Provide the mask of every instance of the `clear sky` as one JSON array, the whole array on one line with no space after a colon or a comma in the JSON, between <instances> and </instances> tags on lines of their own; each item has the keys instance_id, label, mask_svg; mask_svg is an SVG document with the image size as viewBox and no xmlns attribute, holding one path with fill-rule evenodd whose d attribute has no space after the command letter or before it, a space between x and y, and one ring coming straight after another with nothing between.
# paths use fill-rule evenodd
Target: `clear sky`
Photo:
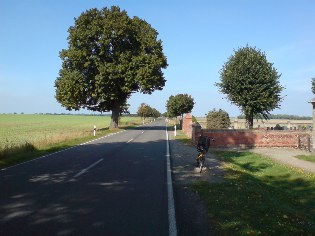
<instances>
[{"instance_id":1,"label":"clear sky","mask_svg":"<svg viewBox=\"0 0 315 236\"><path fill-rule=\"evenodd\" d=\"M54 113L67 112L54 98L55 93L54 82L61 67L59 51L67 48L67 29L74 24L74 19L87 9L116 5L127 11L130 17L137 16L145 20L159 32L159 37L163 42L164 52L168 59L169 66L164 72L167 83L162 91L156 91L151 95L133 94L129 101L131 113L135 113L142 101L165 113L165 104L170 95L186 93L192 96L196 103L192 113L196 116L202 116L213 108L226 110L232 117L241 114L239 109L226 100L224 95L220 94L214 84L219 81L219 71L236 49L247 45L254 46L266 53L267 58L282 75L279 83L285 87L283 94L284 100L281 104L281 109L274 110L272 114L312 115L311 105L306 103L314 97L311 91L311 78L315 77L315 1L299 0L198 0L124 0L119 1L77 0L0 0L0 113Z\"/></svg>"}]
</instances>

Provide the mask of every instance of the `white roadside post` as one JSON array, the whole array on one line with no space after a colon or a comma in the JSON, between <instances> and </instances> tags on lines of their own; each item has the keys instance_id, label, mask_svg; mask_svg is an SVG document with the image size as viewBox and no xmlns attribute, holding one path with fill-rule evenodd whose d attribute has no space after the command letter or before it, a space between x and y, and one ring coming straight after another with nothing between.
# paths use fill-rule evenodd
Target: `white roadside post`
<instances>
[{"instance_id":1,"label":"white roadside post","mask_svg":"<svg viewBox=\"0 0 315 236\"><path fill-rule=\"evenodd\" d=\"M93 133L95 137L96 134L96 125L94 125Z\"/></svg>"},{"instance_id":2,"label":"white roadside post","mask_svg":"<svg viewBox=\"0 0 315 236\"><path fill-rule=\"evenodd\" d=\"M174 137L176 137L176 124L174 127Z\"/></svg>"}]
</instances>

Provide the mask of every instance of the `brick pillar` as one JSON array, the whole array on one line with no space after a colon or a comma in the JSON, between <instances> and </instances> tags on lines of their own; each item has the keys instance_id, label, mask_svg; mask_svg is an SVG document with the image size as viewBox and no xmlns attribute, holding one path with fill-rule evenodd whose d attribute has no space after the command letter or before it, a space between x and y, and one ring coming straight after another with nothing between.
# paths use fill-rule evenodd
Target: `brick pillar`
<instances>
[{"instance_id":1,"label":"brick pillar","mask_svg":"<svg viewBox=\"0 0 315 236\"><path fill-rule=\"evenodd\" d=\"M313 112L313 120L312 135L312 153L315 153L315 137L314 139L315 135L315 98L310 101L308 102L312 104Z\"/></svg>"},{"instance_id":2,"label":"brick pillar","mask_svg":"<svg viewBox=\"0 0 315 236\"><path fill-rule=\"evenodd\" d=\"M202 129L200 124L198 123L194 124L192 126L192 140L194 144L197 144L198 140L199 137L202 132Z\"/></svg>"},{"instance_id":3,"label":"brick pillar","mask_svg":"<svg viewBox=\"0 0 315 236\"><path fill-rule=\"evenodd\" d=\"M182 129L185 134L190 138L192 137L192 117L190 113L188 113L184 116L183 123L183 127Z\"/></svg>"}]
</instances>

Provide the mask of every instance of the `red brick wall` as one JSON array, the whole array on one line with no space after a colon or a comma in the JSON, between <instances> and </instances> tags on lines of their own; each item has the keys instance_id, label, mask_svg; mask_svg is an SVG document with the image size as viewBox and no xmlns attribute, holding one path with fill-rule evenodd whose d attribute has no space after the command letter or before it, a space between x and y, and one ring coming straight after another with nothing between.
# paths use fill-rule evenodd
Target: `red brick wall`
<instances>
[{"instance_id":1,"label":"red brick wall","mask_svg":"<svg viewBox=\"0 0 315 236\"><path fill-rule=\"evenodd\" d=\"M282 147L295 148L308 149L312 148L311 145L311 133L306 131L292 131L258 130L211 130L201 129L201 127L195 127L192 137L195 142L200 133L206 136L214 138L216 142L211 142L211 146L216 147Z\"/></svg>"}]
</instances>

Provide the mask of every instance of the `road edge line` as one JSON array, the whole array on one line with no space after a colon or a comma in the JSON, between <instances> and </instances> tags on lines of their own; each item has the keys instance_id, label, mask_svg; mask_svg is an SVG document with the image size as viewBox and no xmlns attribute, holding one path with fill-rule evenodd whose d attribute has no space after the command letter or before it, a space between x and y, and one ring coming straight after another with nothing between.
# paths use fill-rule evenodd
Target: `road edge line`
<instances>
[{"instance_id":1,"label":"road edge line","mask_svg":"<svg viewBox=\"0 0 315 236\"><path fill-rule=\"evenodd\" d=\"M172 177L170 161L170 152L169 141L169 137L167 129L167 125L166 128L166 148L167 154L166 152L167 160L167 180L168 200L168 210L169 230L169 236L177 236L177 229L176 220L175 209L174 198L172 181Z\"/></svg>"}]
</instances>

